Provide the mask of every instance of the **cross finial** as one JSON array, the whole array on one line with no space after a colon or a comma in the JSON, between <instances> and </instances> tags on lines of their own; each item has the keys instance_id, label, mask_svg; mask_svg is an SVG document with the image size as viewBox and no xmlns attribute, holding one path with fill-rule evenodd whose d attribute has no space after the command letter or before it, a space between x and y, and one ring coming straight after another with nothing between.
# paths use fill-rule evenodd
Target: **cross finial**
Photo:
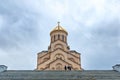
<instances>
[{"instance_id":1,"label":"cross finial","mask_svg":"<svg viewBox=\"0 0 120 80\"><path fill-rule=\"evenodd\" d=\"M58 26L60 26L60 22L58 20Z\"/></svg>"}]
</instances>

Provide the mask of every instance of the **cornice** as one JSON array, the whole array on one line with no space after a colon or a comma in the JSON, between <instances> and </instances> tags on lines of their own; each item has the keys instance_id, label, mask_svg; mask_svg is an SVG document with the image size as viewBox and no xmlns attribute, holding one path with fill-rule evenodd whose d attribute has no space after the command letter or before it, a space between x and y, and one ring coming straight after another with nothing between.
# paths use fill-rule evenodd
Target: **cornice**
<instances>
[{"instance_id":1,"label":"cornice","mask_svg":"<svg viewBox=\"0 0 120 80\"><path fill-rule=\"evenodd\" d=\"M42 53L45 55L39 57L38 55L38 59L47 55L48 55L48 53L44 54L46 53Z\"/></svg>"}]
</instances>

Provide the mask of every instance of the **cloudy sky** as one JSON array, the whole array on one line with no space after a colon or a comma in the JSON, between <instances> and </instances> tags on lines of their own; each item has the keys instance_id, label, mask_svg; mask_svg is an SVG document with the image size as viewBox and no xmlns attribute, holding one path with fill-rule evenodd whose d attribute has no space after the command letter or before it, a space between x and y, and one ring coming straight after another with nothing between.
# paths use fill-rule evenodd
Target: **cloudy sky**
<instances>
[{"instance_id":1,"label":"cloudy sky","mask_svg":"<svg viewBox=\"0 0 120 80\"><path fill-rule=\"evenodd\" d=\"M50 38L49 34L52 29L56 26L58 21L62 22L61 23L60 25L64 27L68 32L69 33L68 38L68 43L71 49L81 53L82 67L87 70L106 69L112 69L112 66L116 64L120 64L120 0L0 0L0 65L4 65L8 66L8 69L17 70L15 69L23 70L28 69L32 70L36 68L37 54L37 53L42 51L43 50L47 50L48 46L50 43Z\"/></svg>"}]
</instances>

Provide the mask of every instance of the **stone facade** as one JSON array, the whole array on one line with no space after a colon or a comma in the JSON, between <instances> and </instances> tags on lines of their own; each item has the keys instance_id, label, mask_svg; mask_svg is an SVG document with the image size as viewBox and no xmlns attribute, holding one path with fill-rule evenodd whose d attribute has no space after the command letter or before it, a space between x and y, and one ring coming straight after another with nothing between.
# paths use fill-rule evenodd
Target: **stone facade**
<instances>
[{"instance_id":1,"label":"stone facade","mask_svg":"<svg viewBox=\"0 0 120 80\"><path fill-rule=\"evenodd\" d=\"M68 32L59 25L59 22L57 26L57 27L54 28L50 33L51 40L50 44L48 48L48 51L43 51L39 53L38 52L37 59L37 70L64 70L65 65L66 66L70 66L72 69L73 70L80 70L82 69L81 66L80 53L79 53L74 50L70 50L70 48L67 43L67 38Z\"/></svg>"}]
</instances>

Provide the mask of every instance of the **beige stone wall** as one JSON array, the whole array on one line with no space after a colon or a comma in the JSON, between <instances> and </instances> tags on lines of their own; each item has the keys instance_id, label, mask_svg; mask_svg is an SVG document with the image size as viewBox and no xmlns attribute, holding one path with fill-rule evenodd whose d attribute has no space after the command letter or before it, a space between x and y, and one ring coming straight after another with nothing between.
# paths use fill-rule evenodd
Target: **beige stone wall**
<instances>
[{"instance_id":1,"label":"beige stone wall","mask_svg":"<svg viewBox=\"0 0 120 80\"><path fill-rule=\"evenodd\" d=\"M55 31L54 31L50 34L51 38L50 47L49 45L48 51L43 51L39 53L38 52L37 59L37 70L64 70L64 66L68 66L68 65L72 67L73 70L81 70L81 64L80 57L80 53L78 53L75 51L73 51L69 50L69 47L67 43L67 33L65 31L57 30Z\"/></svg>"}]
</instances>

